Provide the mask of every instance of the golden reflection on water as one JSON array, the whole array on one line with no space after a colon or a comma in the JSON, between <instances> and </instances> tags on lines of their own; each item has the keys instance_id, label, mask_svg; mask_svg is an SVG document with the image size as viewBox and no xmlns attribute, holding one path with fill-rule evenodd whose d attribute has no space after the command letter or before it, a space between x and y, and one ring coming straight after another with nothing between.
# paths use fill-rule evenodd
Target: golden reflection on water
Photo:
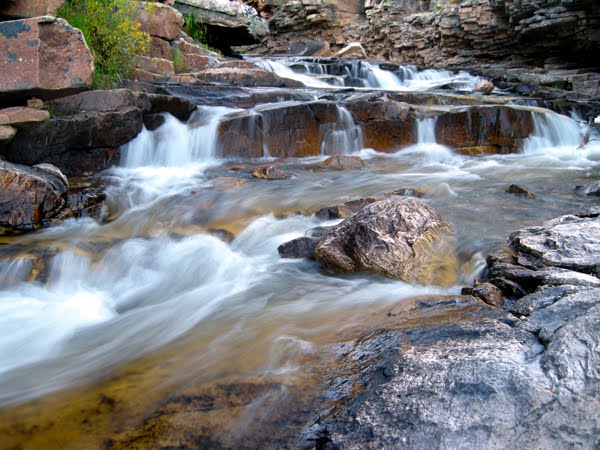
<instances>
[{"instance_id":1,"label":"golden reflection on water","mask_svg":"<svg viewBox=\"0 0 600 450\"><path fill-rule=\"evenodd\" d=\"M320 392L320 385L330 365L336 364L334 355L322 350L328 344L347 340L381 323L391 309L402 309L401 303L376 306L359 305L325 314L320 310L297 316L283 316L284 312L267 312L251 318L244 324L245 332L233 342L224 342L222 337L238 325L234 320L199 326L179 341L117 369L107 378L86 382L81 386L0 411L0 449L18 449L157 448L169 445L203 445L217 438L236 447L269 442L276 448L278 442L303 426L314 411L314 404ZM297 369L284 373L269 370L270 359L277 359L270 351L274 338L288 333L310 344L310 348L295 353L286 348L282 356L291 354L294 358L289 362ZM287 427L285 433L276 429L283 424Z\"/></svg>"}]
</instances>

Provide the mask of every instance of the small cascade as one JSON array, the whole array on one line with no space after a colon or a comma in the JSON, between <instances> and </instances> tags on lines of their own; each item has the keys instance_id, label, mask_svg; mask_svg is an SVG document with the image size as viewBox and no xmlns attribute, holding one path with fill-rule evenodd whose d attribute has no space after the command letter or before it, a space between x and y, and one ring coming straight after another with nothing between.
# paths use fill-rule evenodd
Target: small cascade
<instances>
[{"instance_id":1,"label":"small cascade","mask_svg":"<svg viewBox=\"0 0 600 450\"><path fill-rule=\"evenodd\" d=\"M298 81L309 87L333 87L329 84L320 80L314 76L307 75L295 72L292 68L278 61L257 58L250 60L255 64L265 70L272 72L281 77Z\"/></svg>"},{"instance_id":2,"label":"small cascade","mask_svg":"<svg viewBox=\"0 0 600 450\"><path fill-rule=\"evenodd\" d=\"M125 168L148 167L183 167L191 163L200 162L209 162L216 158L217 138L217 128L222 117L237 110L223 107L201 107L195 112L187 123L183 123L170 115L165 115L165 123L153 131L149 131L144 128L138 137L124 147L121 163Z\"/></svg>"},{"instance_id":3,"label":"small cascade","mask_svg":"<svg viewBox=\"0 0 600 450\"><path fill-rule=\"evenodd\" d=\"M419 70L414 66L395 66L382 68L380 65L361 60L341 60L322 58L278 58L277 60L257 58L248 59L265 70L271 71L284 78L293 79L301 82L308 87L352 87L389 90L394 91L420 91L450 87L457 90L471 90L482 80L465 72L453 73L446 70Z\"/></svg>"},{"instance_id":4,"label":"small cascade","mask_svg":"<svg viewBox=\"0 0 600 450\"><path fill-rule=\"evenodd\" d=\"M435 129L435 125L438 118L432 117L434 118L425 118L417 120L417 144L436 144Z\"/></svg>"},{"instance_id":5,"label":"small cascade","mask_svg":"<svg viewBox=\"0 0 600 450\"><path fill-rule=\"evenodd\" d=\"M406 155L416 156L427 161L445 161L450 160L456 157L452 150L444 145L438 144L436 140L435 129L437 117L421 118L416 121L416 125L417 143L403 149L397 153L400 156L408 156Z\"/></svg>"},{"instance_id":6,"label":"small cascade","mask_svg":"<svg viewBox=\"0 0 600 450\"><path fill-rule=\"evenodd\" d=\"M345 106L336 105L337 111L336 110L337 122L325 130L321 146L321 154L326 155L338 155L351 154L360 151L363 146L363 137L360 125L355 124L351 114Z\"/></svg>"},{"instance_id":7,"label":"small cascade","mask_svg":"<svg viewBox=\"0 0 600 450\"><path fill-rule=\"evenodd\" d=\"M579 124L573 120L565 116L549 111L533 111L533 130L531 134L524 142L523 149L525 153L538 153L552 148L575 149L582 143L582 133Z\"/></svg>"}]
</instances>

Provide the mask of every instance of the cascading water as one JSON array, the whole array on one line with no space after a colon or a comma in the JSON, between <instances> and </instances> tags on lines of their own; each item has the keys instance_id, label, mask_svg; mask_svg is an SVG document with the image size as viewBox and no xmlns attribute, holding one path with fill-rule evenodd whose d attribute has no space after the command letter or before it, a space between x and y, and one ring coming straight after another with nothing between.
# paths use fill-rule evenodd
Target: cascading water
<instances>
[{"instance_id":1,"label":"cascading water","mask_svg":"<svg viewBox=\"0 0 600 450\"><path fill-rule=\"evenodd\" d=\"M532 111L533 125L533 130L531 134L525 141L523 147L524 151L528 153L544 152L551 148L574 149L578 147L582 142L582 131L580 125L573 120L565 116L548 111L540 112L535 110Z\"/></svg>"},{"instance_id":2,"label":"cascading water","mask_svg":"<svg viewBox=\"0 0 600 450\"><path fill-rule=\"evenodd\" d=\"M181 390L195 384L232 382L235 409L250 411L264 397L258 388L267 377L278 376L279 387L302 383L307 372L304 359L322 345L340 341L340 330L363 329L374 312L382 317L401 300L421 295L459 294L461 284L471 284L483 268L485 255L498 246L512 230L530 226L594 200L575 196L573 188L596 175L600 164L598 144L580 151L577 123L548 112L537 115L535 129L526 144L525 154L462 157L435 142L436 118L421 118L416 122L416 143L390 155L370 151L366 170L333 171L316 167L314 159L281 162L289 178L277 181L257 180L250 177L255 161L225 165L217 156L218 122L236 109L201 108L186 125L167 115L164 124L154 131L145 130L122 150L122 166L101 174L108 189L110 222L99 224L89 219L67 221L46 230L16 238L0 250L0 390L0 407L85 384L80 391L55 394L67 400L53 411L52 401L35 403L58 428L40 426L23 413L24 423L8 424L14 436L22 429L26 439L39 432L38 444L46 431L99 447L118 430L131 431L172 398L182 398L188 414L210 414L202 396L181 396ZM317 228L334 224L311 214L317 209L357 198L381 195L404 188L417 190L452 225L457 255L455 276L442 287L411 285L362 273L338 277L327 275L314 261L278 258L277 246ZM346 108L338 104L335 123L322 127L322 153L354 153L362 148L361 131ZM535 203L512 197L504 192L512 179L523 183L539 197ZM243 133L269 133L270 124L260 119L261 106L252 111ZM408 68L389 71L379 68L385 77L392 73L400 84L432 76ZM547 154L557 147L568 146L571 164L547 164ZM238 405L237 391L256 389L258 400ZM0 428L20 415L7 408L8 413L0 417ZM218 432L245 431L244 423L220 427ZM367 71L372 66L355 64L344 77ZM219 231L231 232L227 243L215 237ZM61 420L77 423L61 434ZM83 411L93 411L95 423L82 418ZM325 64L316 71L328 76ZM98 377L108 381L97 386ZM60 410L66 403L69 415ZM92 399L80 405L81 397Z\"/></svg>"},{"instance_id":3,"label":"cascading water","mask_svg":"<svg viewBox=\"0 0 600 450\"><path fill-rule=\"evenodd\" d=\"M296 80L309 87L326 87L333 88L344 86L395 91L422 91L446 87L450 87L456 90L463 90L470 91L482 80L463 71L455 74L445 70L436 70L432 69L420 70L413 66L398 66L393 70L383 69L377 64L359 60L354 60L339 62L333 62L328 60L292 58L265 59L259 58L251 58L250 60L261 67L282 77Z\"/></svg>"},{"instance_id":4,"label":"cascading water","mask_svg":"<svg viewBox=\"0 0 600 450\"><path fill-rule=\"evenodd\" d=\"M122 159L122 166L127 168L150 167L184 167L194 163L210 163L216 161L217 137L217 131L218 125L223 116L237 110L221 107L202 107L195 111L187 123L183 123L169 114L165 114L165 123L157 129L152 132L143 129L139 137L124 147Z\"/></svg>"},{"instance_id":5,"label":"cascading water","mask_svg":"<svg viewBox=\"0 0 600 450\"><path fill-rule=\"evenodd\" d=\"M324 130L323 140L321 146L321 154L326 155L342 155L356 153L362 149L363 139L361 126L355 123L350 112L344 106L336 105L336 111L337 121L333 124L329 125L328 129Z\"/></svg>"}]
</instances>

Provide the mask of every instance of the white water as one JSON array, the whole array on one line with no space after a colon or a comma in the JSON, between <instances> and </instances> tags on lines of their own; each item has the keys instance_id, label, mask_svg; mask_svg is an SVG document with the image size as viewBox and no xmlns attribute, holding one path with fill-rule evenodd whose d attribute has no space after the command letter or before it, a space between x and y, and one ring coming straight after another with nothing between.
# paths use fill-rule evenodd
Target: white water
<instances>
[{"instance_id":1,"label":"white water","mask_svg":"<svg viewBox=\"0 0 600 450\"><path fill-rule=\"evenodd\" d=\"M265 59L259 58L261 59L251 59L254 63L265 70L272 72L281 77L298 81L304 84L304 86L311 87L318 87L323 88L332 87L332 85L326 82L320 80L314 76L306 75L293 71L292 69L278 61Z\"/></svg>"},{"instance_id":2,"label":"white water","mask_svg":"<svg viewBox=\"0 0 600 450\"><path fill-rule=\"evenodd\" d=\"M551 148L567 150L574 147L577 148L582 142L583 135L581 126L573 120L565 116L548 111L538 112L533 113L533 121L534 127L532 133L526 140L523 147L525 152L531 153L544 152Z\"/></svg>"},{"instance_id":3,"label":"white water","mask_svg":"<svg viewBox=\"0 0 600 450\"><path fill-rule=\"evenodd\" d=\"M401 76L389 70L381 69L379 65L364 61L353 60L345 63L343 76L339 74L329 74L328 70L332 68L327 64L308 62L298 58L280 58L276 60L270 60L259 58L252 58L251 61L266 70L272 71L279 76L302 82L306 87L324 87L335 88L345 85L344 75L354 80L361 80L363 87L371 89L380 89L394 91L422 91L435 89L443 87L450 87L455 90L471 91L482 80L465 72L453 73L446 70L437 70L433 69L419 70L413 66L399 66L398 71ZM291 66L302 67L303 74L296 72Z\"/></svg>"},{"instance_id":4,"label":"white water","mask_svg":"<svg viewBox=\"0 0 600 450\"><path fill-rule=\"evenodd\" d=\"M328 129L324 130L321 151L321 155L342 155L355 153L359 151L363 148L363 143L362 128L354 122L351 114L345 106L336 105L336 110L337 121L333 126Z\"/></svg>"},{"instance_id":5,"label":"white water","mask_svg":"<svg viewBox=\"0 0 600 450\"><path fill-rule=\"evenodd\" d=\"M109 203L122 214L110 224L99 225L90 220L70 221L22 239L23 246L52 251L49 282L27 283L31 259L22 255L0 265L0 404L19 402L82 382L193 332L202 334L204 330L218 328L218 339L203 339L193 362L198 373L212 370L235 371L240 355L257 346L259 373L280 373L297 369L294 358L284 352L290 345L299 353L311 351L310 338L320 317L320 329L343 325L352 307L391 304L407 297L432 293L458 293L458 288L443 289L427 286L415 286L362 274L352 277L329 277L310 261L279 259L276 246L323 224L313 216L289 215L282 219L262 213L265 203L270 210L296 211L309 209L404 187L425 187L427 199L453 225L458 238L472 254L473 269L465 269L464 282L471 281L482 267L483 254L520 226L534 224L586 201L572 196L570 187L597 175L600 164L600 146L596 143L577 151L579 126L571 119L548 112L536 117L535 131L525 145L525 155L464 158L435 142L435 119L421 119L417 125L418 143L389 156L371 153L368 170L349 173L322 173L300 167L290 181L248 183L230 193L211 188L205 169L220 163L216 153L217 121L233 109L201 109L187 125L167 116L165 124L153 132L145 130L123 150L123 167L109 171ZM201 226L206 215L217 214L221 205L226 219L240 211L252 211L255 216L229 245L206 233ZM359 131L346 108L338 107L338 123L330 131L324 153L339 148L350 153L362 147ZM538 195L538 203L527 204L505 195L504 189L517 178ZM197 227L191 235L178 234L180 227Z\"/></svg>"}]
</instances>

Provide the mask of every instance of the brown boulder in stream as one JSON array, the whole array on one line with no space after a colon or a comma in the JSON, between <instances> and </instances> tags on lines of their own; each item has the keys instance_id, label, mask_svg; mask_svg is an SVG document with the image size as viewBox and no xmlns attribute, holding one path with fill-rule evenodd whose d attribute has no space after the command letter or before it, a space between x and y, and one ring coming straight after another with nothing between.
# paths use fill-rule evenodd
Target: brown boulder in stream
<instances>
[{"instance_id":1,"label":"brown boulder in stream","mask_svg":"<svg viewBox=\"0 0 600 450\"><path fill-rule=\"evenodd\" d=\"M66 207L66 196L68 185L67 180L57 168L48 164L31 167L23 166L0 161L0 234L7 233L29 231L40 227L49 220L54 218Z\"/></svg>"},{"instance_id":2,"label":"brown boulder in stream","mask_svg":"<svg viewBox=\"0 0 600 450\"><path fill-rule=\"evenodd\" d=\"M439 277L456 263L442 238L444 234L450 231L450 227L435 210L424 203L411 198L391 198L372 203L367 206L332 229L321 241L315 251L316 260L332 273L342 273L368 271L408 282L430 283L434 282L447 283L448 279L442 281Z\"/></svg>"}]
</instances>

